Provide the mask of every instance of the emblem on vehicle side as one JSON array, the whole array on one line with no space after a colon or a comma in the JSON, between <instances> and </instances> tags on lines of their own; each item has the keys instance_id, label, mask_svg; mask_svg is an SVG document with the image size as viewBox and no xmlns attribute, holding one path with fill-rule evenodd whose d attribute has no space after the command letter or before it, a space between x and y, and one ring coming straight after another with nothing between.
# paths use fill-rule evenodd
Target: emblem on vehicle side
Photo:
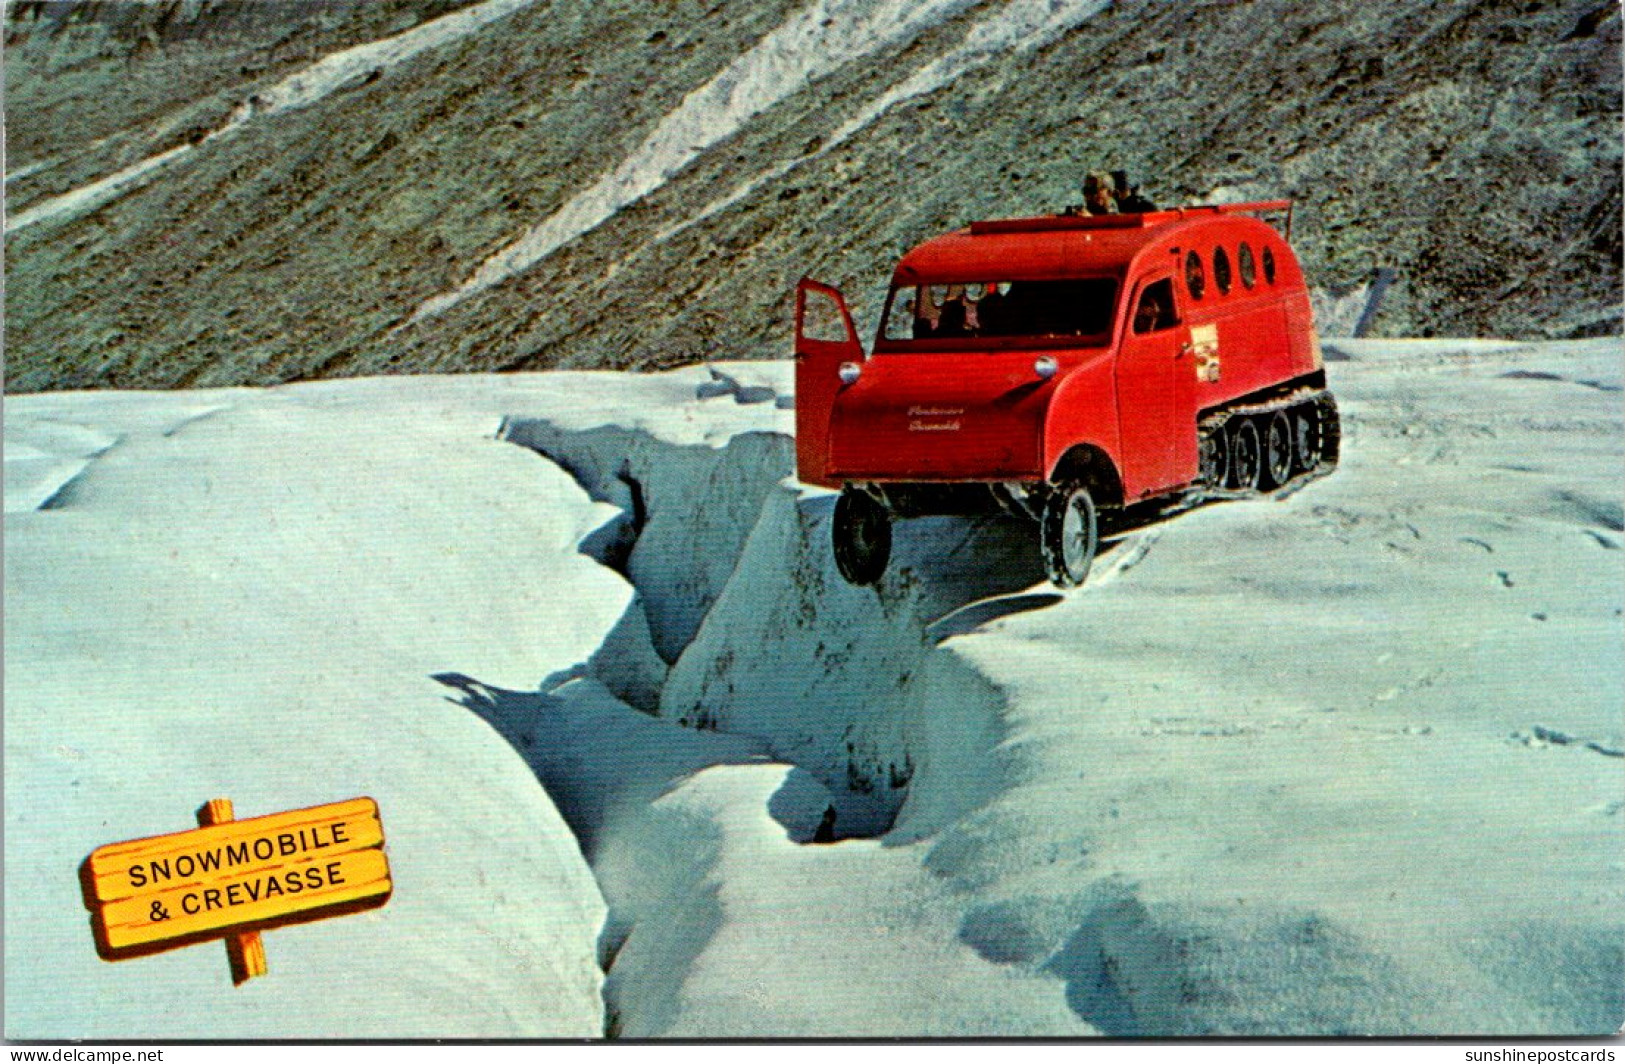
<instances>
[{"instance_id":1,"label":"emblem on vehicle side","mask_svg":"<svg viewBox=\"0 0 1625 1064\"><path fill-rule=\"evenodd\" d=\"M1197 380L1205 382L1217 382L1220 378L1220 358L1216 324L1193 326L1190 331L1193 355Z\"/></svg>"}]
</instances>

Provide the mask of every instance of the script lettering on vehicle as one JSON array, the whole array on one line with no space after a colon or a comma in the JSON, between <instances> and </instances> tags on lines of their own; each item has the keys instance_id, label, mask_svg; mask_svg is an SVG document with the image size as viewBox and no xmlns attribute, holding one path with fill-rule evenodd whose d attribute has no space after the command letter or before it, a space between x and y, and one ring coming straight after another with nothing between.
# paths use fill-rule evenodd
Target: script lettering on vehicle
<instances>
[{"instance_id":1,"label":"script lettering on vehicle","mask_svg":"<svg viewBox=\"0 0 1625 1064\"><path fill-rule=\"evenodd\" d=\"M908 429L912 432L959 431L961 427L958 417L964 413L964 408L920 406L911 406L908 411L910 419ZM927 421L926 418L955 418L950 421Z\"/></svg>"}]
</instances>

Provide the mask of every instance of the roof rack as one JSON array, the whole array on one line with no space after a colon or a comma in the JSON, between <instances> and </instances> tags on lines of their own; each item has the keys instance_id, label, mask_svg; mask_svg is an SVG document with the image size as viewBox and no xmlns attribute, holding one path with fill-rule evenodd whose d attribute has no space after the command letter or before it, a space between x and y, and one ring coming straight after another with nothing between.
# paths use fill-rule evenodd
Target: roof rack
<instances>
[{"instance_id":1,"label":"roof rack","mask_svg":"<svg viewBox=\"0 0 1625 1064\"><path fill-rule=\"evenodd\" d=\"M1093 229L1125 229L1146 228L1200 215L1245 214L1259 215L1281 211L1286 211L1285 237L1290 243L1292 208L1291 199L1216 205L1190 205L1140 214L1068 214L971 222L970 232L974 235Z\"/></svg>"},{"instance_id":2,"label":"roof rack","mask_svg":"<svg viewBox=\"0 0 1625 1064\"><path fill-rule=\"evenodd\" d=\"M1292 217L1292 200L1272 200L1216 205L1188 206L1177 208L1167 213L1177 213L1181 218L1188 214L1205 213L1258 215L1282 211L1286 212L1285 237L1290 244Z\"/></svg>"},{"instance_id":3,"label":"roof rack","mask_svg":"<svg viewBox=\"0 0 1625 1064\"><path fill-rule=\"evenodd\" d=\"M974 235L1092 229L1127 229L1153 226L1173 219L1171 212L1155 212L1146 214L1068 215L1052 215L971 222L970 231Z\"/></svg>"}]
</instances>

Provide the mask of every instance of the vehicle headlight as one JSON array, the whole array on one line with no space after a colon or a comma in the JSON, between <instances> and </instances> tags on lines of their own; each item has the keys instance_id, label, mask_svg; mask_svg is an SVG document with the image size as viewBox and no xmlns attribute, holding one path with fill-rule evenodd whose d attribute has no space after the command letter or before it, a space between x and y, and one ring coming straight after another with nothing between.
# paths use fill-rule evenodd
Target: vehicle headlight
<instances>
[{"instance_id":1,"label":"vehicle headlight","mask_svg":"<svg viewBox=\"0 0 1625 1064\"><path fill-rule=\"evenodd\" d=\"M843 384L850 385L856 382L861 374L861 367L858 363L849 361L841 364L838 370L839 377Z\"/></svg>"},{"instance_id":2,"label":"vehicle headlight","mask_svg":"<svg viewBox=\"0 0 1625 1064\"><path fill-rule=\"evenodd\" d=\"M1037 358L1034 364L1034 371L1040 379L1047 380L1055 376L1058 371L1058 363L1053 357L1045 355Z\"/></svg>"}]
</instances>

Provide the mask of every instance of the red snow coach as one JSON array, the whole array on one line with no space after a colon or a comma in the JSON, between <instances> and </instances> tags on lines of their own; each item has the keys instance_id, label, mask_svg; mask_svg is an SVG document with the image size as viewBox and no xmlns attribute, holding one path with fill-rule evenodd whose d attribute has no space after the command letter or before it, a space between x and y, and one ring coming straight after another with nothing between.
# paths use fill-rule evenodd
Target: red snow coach
<instances>
[{"instance_id":1,"label":"red snow coach","mask_svg":"<svg viewBox=\"0 0 1625 1064\"><path fill-rule=\"evenodd\" d=\"M928 241L906 253L894 271L873 354L866 357L840 291L807 278L798 286L796 316L798 474L802 481L841 489L832 524L835 558L844 577L857 585L877 581L888 563L893 518L1002 511L1034 520L1047 574L1061 588L1085 580L1101 533L1131 507L1274 491L1296 478L1323 474L1336 464L1339 432L1301 269L1282 234L1260 215L1291 211L1282 201L1182 208L1137 214L1065 215L986 221Z\"/></svg>"}]
</instances>

